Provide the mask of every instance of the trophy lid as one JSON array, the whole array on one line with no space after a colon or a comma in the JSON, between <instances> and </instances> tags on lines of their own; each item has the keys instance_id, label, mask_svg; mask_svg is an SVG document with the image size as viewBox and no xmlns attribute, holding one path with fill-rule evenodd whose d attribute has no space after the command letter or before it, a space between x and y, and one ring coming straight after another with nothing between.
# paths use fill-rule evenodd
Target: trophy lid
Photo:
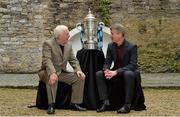
<instances>
[{"instance_id":1,"label":"trophy lid","mask_svg":"<svg viewBox=\"0 0 180 117\"><path fill-rule=\"evenodd\" d=\"M95 20L96 18L95 17L91 12L90 8L89 7L89 12L87 16L86 15L85 20Z\"/></svg>"}]
</instances>

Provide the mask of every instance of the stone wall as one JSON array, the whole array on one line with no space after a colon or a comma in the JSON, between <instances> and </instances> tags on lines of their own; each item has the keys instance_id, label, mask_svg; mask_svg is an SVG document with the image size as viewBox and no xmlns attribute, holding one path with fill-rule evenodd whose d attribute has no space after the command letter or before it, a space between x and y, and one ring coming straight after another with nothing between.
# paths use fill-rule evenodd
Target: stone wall
<instances>
[{"instance_id":1,"label":"stone wall","mask_svg":"<svg viewBox=\"0 0 180 117\"><path fill-rule=\"evenodd\" d=\"M43 40L44 34L43 36L44 30L44 24L43 26L44 20L43 15L43 11L47 6L37 0L1 0L0 3L0 62L0 72L32 72L36 71L40 68L41 58L41 51L42 49L41 44Z\"/></svg>"},{"instance_id":2,"label":"stone wall","mask_svg":"<svg viewBox=\"0 0 180 117\"><path fill-rule=\"evenodd\" d=\"M75 25L82 20L87 13L88 9L88 4L83 0L1 0L0 3L0 62L0 73L31 73L36 72L40 69L42 57L42 43L47 39L52 38L52 32L55 26L59 24L64 24L70 27L71 30Z\"/></svg>"},{"instance_id":3,"label":"stone wall","mask_svg":"<svg viewBox=\"0 0 180 117\"><path fill-rule=\"evenodd\" d=\"M52 35L52 31L54 27L58 24L64 24L70 27L71 29L86 16L89 7L93 7L90 1L84 0L1 0L0 3L0 72L2 73L6 72L13 73L20 73L18 72L29 73L36 72L40 69L41 63L41 58L42 44L44 40L49 39ZM173 72L180 72L180 45L180 0L112 0L110 13L110 22L119 22L123 24L127 29L129 41L130 40L134 42L139 46L139 64L141 65L141 69L146 72L164 72L168 71ZM94 13L98 16L98 12Z\"/></svg>"}]
</instances>

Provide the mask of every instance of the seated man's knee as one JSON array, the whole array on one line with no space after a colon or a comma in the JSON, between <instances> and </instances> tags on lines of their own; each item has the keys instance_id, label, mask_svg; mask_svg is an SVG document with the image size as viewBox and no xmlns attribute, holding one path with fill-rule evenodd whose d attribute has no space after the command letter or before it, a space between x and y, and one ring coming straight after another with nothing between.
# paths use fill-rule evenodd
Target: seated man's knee
<instances>
[{"instance_id":1,"label":"seated man's knee","mask_svg":"<svg viewBox=\"0 0 180 117\"><path fill-rule=\"evenodd\" d=\"M98 77L103 77L103 71L99 71L97 72L96 73L96 79L100 78Z\"/></svg>"},{"instance_id":2,"label":"seated man's knee","mask_svg":"<svg viewBox=\"0 0 180 117\"><path fill-rule=\"evenodd\" d=\"M74 76L77 77L77 81L75 81L81 83L79 84L84 84L85 82L86 81L79 78L80 77Z\"/></svg>"},{"instance_id":3,"label":"seated man's knee","mask_svg":"<svg viewBox=\"0 0 180 117\"><path fill-rule=\"evenodd\" d=\"M132 71L125 71L124 73L124 77L133 78L135 77L135 73Z\"/></svg>"},{"instance_id":4,"label":"seated man's knee","mask_svg":"<svg viewBox=\"0 0 180 117\"><path fill-rule=\"evenodd\" d=\"M104 74L103 71L100 71L96 72L96 79L97 83L99 83L103 81Z\"/></svg>"}]
</instances>

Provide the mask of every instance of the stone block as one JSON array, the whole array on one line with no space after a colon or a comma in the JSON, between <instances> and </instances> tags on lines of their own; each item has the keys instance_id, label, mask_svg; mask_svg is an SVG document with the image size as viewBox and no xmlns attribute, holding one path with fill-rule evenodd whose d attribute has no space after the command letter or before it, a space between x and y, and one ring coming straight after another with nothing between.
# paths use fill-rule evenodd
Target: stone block
<instances>
[{"instance_id":1,"label":"stone block","mask_svg":"<svg viewBox=\"0 0 180 117\"><path fill-rule=\"evenodd\" d=\"M9 13L11 11L5 8L0 8L0 13Z\"/></svg>"}]
</instances>

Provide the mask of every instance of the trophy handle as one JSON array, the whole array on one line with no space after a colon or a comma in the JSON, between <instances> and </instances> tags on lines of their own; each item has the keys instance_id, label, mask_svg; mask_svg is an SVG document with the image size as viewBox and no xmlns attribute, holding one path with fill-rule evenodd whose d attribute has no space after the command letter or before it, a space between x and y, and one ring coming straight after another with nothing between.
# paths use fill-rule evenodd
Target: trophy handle
<instances>
[{"instance_id":1,"label":"trophy handle","mask_svg":"<svg viewBox=\"0 0 180 117\"><path fill-rule=\"evenodd\" d=\"M80 22L76 24L76 27L78 27L82 25L82 23Z\"/></svg>"},{"instance_id":2,"label":"trophy handle","mask_svg":"<svg viewBox=\"0 0 180 117\"><path fill-rule=\"evenodd\" d=\"M105 26L104 22L99 22L98 25L103 26Z\"/></svg>"},{"instance_id":3,"label":"trophy handle","mask_svg":"<svg viewBox=\"0 0 180 117\"><path fill-rule=\"evenodd\" d=\"M76 28L81 31L83 28L83 24L81 22L76 24Z\"/></svg>"}]
</instances>

